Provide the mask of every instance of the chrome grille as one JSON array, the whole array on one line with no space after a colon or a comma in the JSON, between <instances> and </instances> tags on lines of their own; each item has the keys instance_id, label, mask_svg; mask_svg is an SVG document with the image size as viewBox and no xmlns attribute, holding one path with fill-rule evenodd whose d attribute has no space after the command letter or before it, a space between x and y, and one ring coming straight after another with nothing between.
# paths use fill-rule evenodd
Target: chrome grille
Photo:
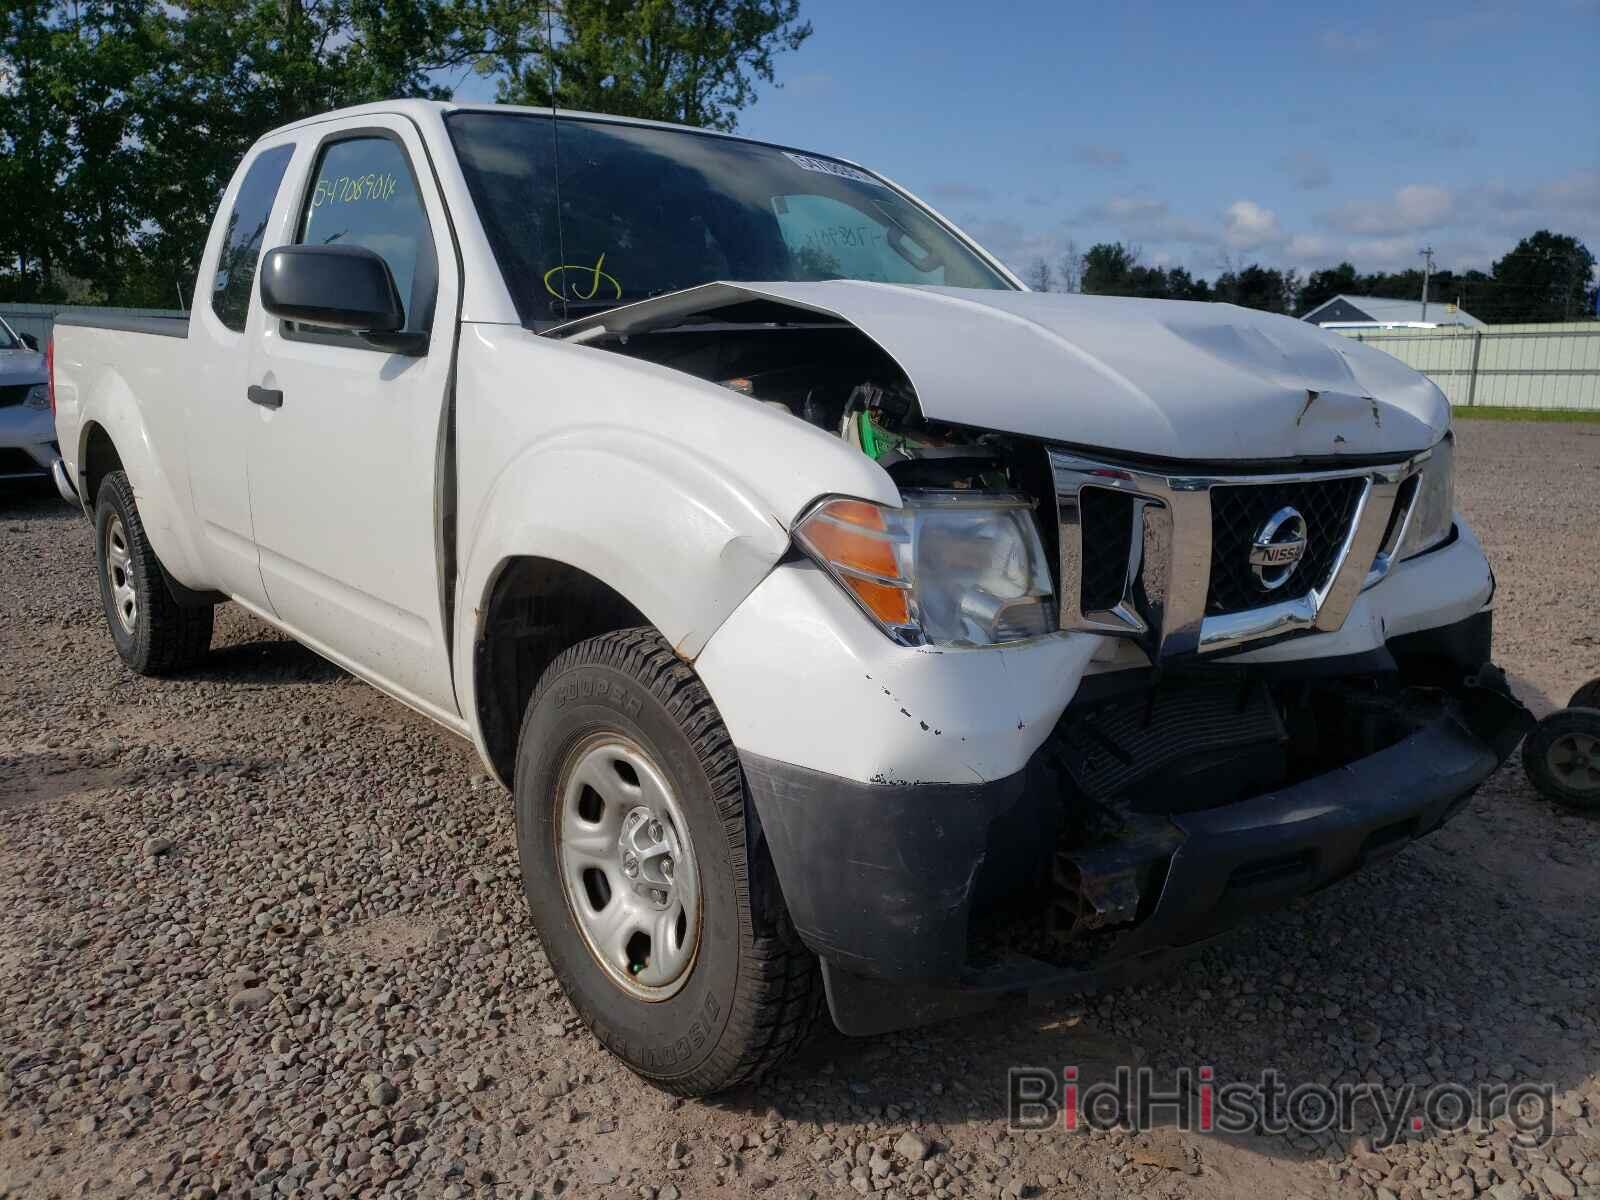
<instances>
[{"instance_id":1,"label":"chrome grille","mask_svg":"<svg viewBox=\"0 0 1600 1200\"><path fill-rule=\"evenodd\" d=\"M1341 628L1362 589L1381 580L1392 565L1392 543L1418 490L1410 483L1429 451L1401 463L1292 474L1197 476L1089 459L1063 451L1049 453L1057 493L1062 628L1134 639L1154 661L1234 649L1262 640ZM1272 515L1289 506L1299 511L1306 523L1306 554L1284 585L1270 591L1258 583L1250 565L1251 545Z\"/></svg>"},{"instance_id":2,"label":"chrome grille","mask_svg":"<svg viewBox=\"0 0 1600 1200\"><path fill-rule=\"evenodd\" d=\"M1248 557L1253 540L1273 514L1288 506L1298 511L1306 523L1306 551L1290 579L1299 593L1326 586L1359 507L1366 483L1360 478L1337 479L1252 485L1224 485L1211 490L1212 534L1210 582L1206 605L1207 614L1239 613L1268 602L1269 590L1259 583L1249 566Z\"/></svg>"}]
</instances>

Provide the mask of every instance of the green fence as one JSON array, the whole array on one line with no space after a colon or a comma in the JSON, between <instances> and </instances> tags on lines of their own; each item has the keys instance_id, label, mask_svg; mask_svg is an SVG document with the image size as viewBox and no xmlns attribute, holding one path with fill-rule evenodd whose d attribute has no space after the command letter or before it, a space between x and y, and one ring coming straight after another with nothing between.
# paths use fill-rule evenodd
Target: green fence
<instances>
[{"instance_id":1,"label":"green fence","mask_svg":"<svg viewBox=\"0 0 1600 1200\"><path fill-rule=\"evenodd\" d=\"M1455 405L1600 411L1600 321L1551 324L1490 326L1479 329L1341 329L1334 332L1381 348L1432 378Z\"/></svg>"}]
</instances>

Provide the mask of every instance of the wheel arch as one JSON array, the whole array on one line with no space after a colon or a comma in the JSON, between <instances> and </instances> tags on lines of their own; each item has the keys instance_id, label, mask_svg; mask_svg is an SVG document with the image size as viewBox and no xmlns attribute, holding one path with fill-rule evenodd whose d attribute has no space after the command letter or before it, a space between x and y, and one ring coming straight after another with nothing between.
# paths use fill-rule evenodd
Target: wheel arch
<instances>
[{"instance_id":1,"label":"wheel arch","mask_svg":"<svg viewBox=\"0 0 1600 1200\"><path fill-rule=\"evenodd\" d=\"M124 469L121 457L112 436L98 420L85 421L80 437L80 450L78 458L83 489L82 498L86 511L92 516L99 490L106 476L115 470Z\"/></svg>"},{"instance_id":2,"label":"wheel arch","mask_svg":"<svg viewBox=\"0 0 1600 1200\"><path fill-rule=\"evenodd\" d=\"M592 637L652 622L618 590L580 567L551 558L523 555L505 558L491 578L479 610L471 663L476 722L483 756L504 785L511 786L522 719L537 682L547 667L566 649Z\"/></svg>"},{"instance_id":3,"label":"wheel arch","mask_svg":"<svg viewBox=\"0 0 1600 1200\"><path fill-rule=\"evenodd\" d=\"M623 628L648 624L664 637L680 659L692 663L713 633L771 570L790 546L787 531L743 486L721 474L700 455L623 428L582 430L532 447L509 461L465 519L470 532L459 578L456 629L457 694L486 764L509 786L522 710L543 669L571 644Z\"/></svg>"},{"instance_id":4,"label":"wheel arch","mask_svg":"<svg viewBox=\"0 0 1600 1200\"><path fill-rule=\"evenodd\" d=\"M166 403L170 398L139 399L119 372L108 368L98 372L88 386L79 389L82 398L81 423L77 436L77 470L85 513L92 518L100 486L107 474L120 469L127 474L148 537L169 577L182 587L203 589L210 584L194 539L194 524L184 457L182 429L165 410L147 417L144 404Z\"/></svg>"}]
</instances>

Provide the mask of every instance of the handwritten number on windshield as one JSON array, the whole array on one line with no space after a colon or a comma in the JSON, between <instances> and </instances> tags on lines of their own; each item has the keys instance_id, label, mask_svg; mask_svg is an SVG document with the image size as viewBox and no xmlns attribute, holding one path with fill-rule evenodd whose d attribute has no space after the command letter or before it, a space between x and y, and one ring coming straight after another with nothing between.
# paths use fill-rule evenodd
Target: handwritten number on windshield
<instances>
[{"instance_id":1,"label":"handwritten number on windshield","mask_svg":"<svg viewBox=\"0 0 1600 1200\"><path fill-rule=\"evenodd\" d=\"M602 252L593 267L574 265L561 265L546 272L543 278L548 293L556 298L589 301L596 298L604 283L614 290L615 298L621 300L622 290L619 281L602 269L606 255ZM567 276L569 272L577 276L576 281L569 284ZM558 277L561 285L558 290L554 282ZM589 286L587 291L582 290L585 283Z\"/></svg>"}]
</instances>

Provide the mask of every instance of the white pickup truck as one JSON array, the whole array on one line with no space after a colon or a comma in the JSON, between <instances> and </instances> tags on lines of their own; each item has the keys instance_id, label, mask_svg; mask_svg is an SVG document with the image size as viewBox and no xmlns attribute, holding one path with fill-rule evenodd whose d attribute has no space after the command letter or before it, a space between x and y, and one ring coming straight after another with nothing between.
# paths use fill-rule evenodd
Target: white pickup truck
<instances>
[{"instance_id":1,"label":"white pickup truck","mask_svg":"<svg viewBox=\"0 0 1600 1200\"><path fill-rule=\"evenodd\" d=\"M182 670L207 652L214 605L227 598L472 742L514 798L524 890L544 949L577 1010L614 1054L667 1089L697 1095L748 1079L793 1049L825 1002L842 1031L862 1035L978 1009L1009 995L1101 987L1174 959L1243 917L1323 886L1437 828L1509 753L1529 721L1489 661L1494 579L1476 538L1453 510L1450 408L1436 386L1388 355L1300 322L1229 306L1029 293L995 258L893 182L836 158L718 134L600 116L406 101L342 111L272 132L252 147L220 202L188 320L61 318L50 384L66 475L93 521L106 621L127 666L149 675Z\"/></svg>"}]
</instances>

